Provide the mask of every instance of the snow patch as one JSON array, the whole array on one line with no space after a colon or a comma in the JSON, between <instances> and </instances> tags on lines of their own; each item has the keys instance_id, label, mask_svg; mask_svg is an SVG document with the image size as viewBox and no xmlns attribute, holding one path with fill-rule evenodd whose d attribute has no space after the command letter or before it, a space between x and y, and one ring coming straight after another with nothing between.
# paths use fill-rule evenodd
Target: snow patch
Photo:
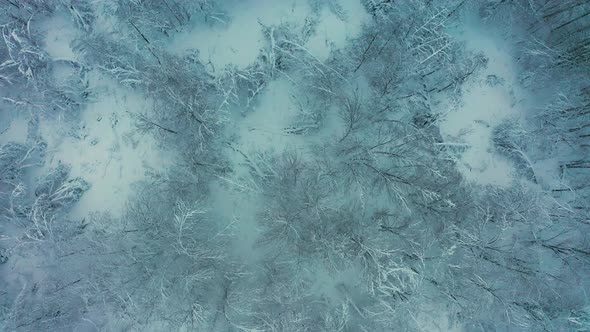
<instances>
[{"instance_id":1,"label":"snow patch","mask_svg":"<svg viewBox=\"0 0 590 332\"><path fill-rule=\"evenodd\" d=\"M90 80L94 90L97 91L96 101L90 103L81 113L79 125L73 129L70 124L47 120L43 122L41 128L42 136L48 143L47 163L45 168L55 167L60 161L71 166L71 177L82 177L91 184L91 188L82 196L81 201L71 210L71 218L83 218L91 211L108 211L117 216L122 210L127 198L133 192L132 184L144 178L146 171L150 169L161 169L167 166L164 154L157 146L157 142L149 134L141 135L134 126L132 115L150 106L150 100L139 92L122 87L115 82L98 74Z\"/></svg>"},{"instance_id":2,"label":"snow patch","mask_svg":"<svg viewBox=\"0 0 590 332\"><path fill-rule=\"evenodd\" d=\"M260 24L270 25L280 23L285 19L294 20L298 19L303 20L306 16L305 6L298 4L305 1L246 0L231 2L227 5L232 7L229 14L231 21L225 26L218 25L213 27L197 24L193 28L175 35L170 46L171 51L178 54L182 54L189 50L194 49L198 50L204 63L210 61L217 70L231 64L243 68L254 62L263 44L263 37Z\"/></svg>"},{"instance_id":3,"label":"snow patch","mask_svg":"<svg viewBox=\"0 0 590 332\"><path fill-rule=\"evenodd\" d=\"M214 215L218 218L221 227L230 229L240 235L233 242L235 253L241 257L246 261L254 261L259 257L253 249L258 238L259 234L257 215L262 207L262 199L255 193L250 192L245 193L230 185L221 186L217 184L211 185L210 201Z\"/></svg>"},{"instance_id":4,"label":"snow patch","mask_svg":"<svg viewBox=\"0 0 590 332\"><path fill-rule=\"evenodd\" d=\"M64 60L70 60L74 61L78 58L71 46L72 41L79 36L79 31L68 17L64 15L56 15L51 16L47 21L45 21L42 28L46 31L45 42L45 49L51 57L55 60L59 59Z\"/></svg>"},{"instance_id":5,"label":"snow patch","mask_svg":"<svg viewBox=\"0 0 590 332\"><path fill-rule=\"evenodd\" d=\"M202 59L205 63L209 62L218 70L228 65L234 65L242 69L254 62L264 44L264 37L261 30L262 26L278 25L284 22L294 22L303 24L305 19L314 15L312 8L306 0L279 1L273 0L247 0L230 2L227 6L232 8L229 13L231 20L225 25L207 26L201 23L175 35L169 46L169 50L176 54L181 55L192 49L198 50ZM339 17L323 5L319 23L316 32L307 45L312 53L322 60L327 58L332 49L344 46L348 37L360 32L362 23L368 19L368 15L359 0L347 0L339 2L341 11Z\"/></svg>"},{"instance_id":6,"label":"snow patch","mask_svg":"<svg viewBox=\"0 0 590 332\"><path fill-rule=\"evenodd\" d=\"M28 129L28 121L22 116L16 116L12 117L8 114L4 114L0 118L0 146L5 144L9 142L13 142L22 144L26 144Z\"/></svg>"},{"instance_id":7,"label":"snow patch","mask_svg":"<svg viewBox=\"0 0 590 332\"><path fill-rule=\"evenodd\" d=\"M492 141L492 131L501 122L511 116L518 116L521 112L520 92L518 88L515 68L508 43L499 40L486 31L474 26L469 26L457 38L465 42L467 49L484 54L489 60L488 65L473 82L466 84L460 105L448 113L440 125L441 132L445 140L450 143L462 143L467 147L460 157L459 169L468 180L482 184L488 184L500 186L509 186L513 179L513 168L509 161L494 152Z\"/></svg>"},{"instance_id":8,"label":"snow patch","mask_svg":"<svg viewBox=\"0 0 590 332\"><path fill-rule=\"evenodd\" d=\"M361 32L362 25L370 20L370 16L366 11L359 0L347 0L338 2L340 8L332 10L326 6L323 7L316 32L307 43L306 46L310 52L319 59L323 61L329 57L331 51L344 47L349 39L355 36Z\"/></svg>"}]
</instances>

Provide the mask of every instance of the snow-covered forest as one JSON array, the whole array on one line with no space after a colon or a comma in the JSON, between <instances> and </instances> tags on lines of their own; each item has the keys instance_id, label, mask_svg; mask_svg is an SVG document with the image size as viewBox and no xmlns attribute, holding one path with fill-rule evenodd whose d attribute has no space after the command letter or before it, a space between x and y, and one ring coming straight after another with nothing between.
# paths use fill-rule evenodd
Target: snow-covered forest
<instances>
[{"instance_id":1,"label":"snow-covered forest","mask_svg":"<svg viewBox=\"0 0 590 332\"><path fill-rule=\"evenodd\" d=\"M590 2L583 0L1 0L0 9L0 331L310 331L590 331L590 121Z\"/></svg>"}]
</instances>

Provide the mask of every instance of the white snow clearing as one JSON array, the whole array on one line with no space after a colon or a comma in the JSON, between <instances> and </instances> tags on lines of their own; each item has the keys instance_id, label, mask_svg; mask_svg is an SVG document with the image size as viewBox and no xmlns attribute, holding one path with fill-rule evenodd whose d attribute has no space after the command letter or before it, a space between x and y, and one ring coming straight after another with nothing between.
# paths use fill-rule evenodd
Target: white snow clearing
<instances>
[{"instance_id":1,"label":"white snow clearing","mask_svg":"<svg viewBox=\"0 0 590 332\"><path fill-rule=\"evenodd\" d=\"M450 107L448 103L443 103L447 109L443 109L442 113L446 113L444 120L440 122L440 129L445 141L450 144L458 143L467 147L461 155L458 167L467 180L482 184L488 184L502 186L508 186L512 181L513 168L509 161L494 152L491 137L493 129L501 122L511 117L520 118L523 101L522 93L518 87L510 44L501 40L490 31L473 24L468 27L464 27L456 36L460 41L465 42L467 48L472 51L484 54L489 60L486 68L480 72L478 76L467 83L459 105Z\"/></svg>"},{"instance_id":2,"label":"white snow clearing","mask_svg":"<svg viewBox=\"0 0 590 332\"><path fill-rule=\"evenodd\" d=\"M155 139L149 134L141 135L134 126L133 115L150 106L150 100L142 94L122 86L96 72L91 84L96 92L96 101L89 104L81 113L78 128L69 128L69 124L46 120L41 128L41 136L48 142L47 167L55 167L60 161L70 165L72 177L80 176L91 184L91 188L83 195L81 200L70 213L73 218L81 218L94 211L108 211L115 216L122 210L129 195L133 191L132 184L144 178L146 171L152 169L163 169L170 158L164 158L163 153L157 146Z\"/></svg>"}]
</instances>

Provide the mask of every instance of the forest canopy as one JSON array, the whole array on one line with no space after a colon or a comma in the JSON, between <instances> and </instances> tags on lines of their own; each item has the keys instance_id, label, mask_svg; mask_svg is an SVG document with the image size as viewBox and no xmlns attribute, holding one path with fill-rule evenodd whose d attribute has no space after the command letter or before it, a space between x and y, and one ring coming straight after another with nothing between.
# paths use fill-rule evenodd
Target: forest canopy
<instances>
[{"instance_id":1,"label":"forest canopy","mask_svg":"<svg viewBox=\"0 0 590 332\"><path fill-rule=\"evenodd\" d=\"M4 0L0 4L0 331L23 331L577 331L590 331L590 176L590 3L584 0L280 0Z\"/></svg>"}]
</instances>

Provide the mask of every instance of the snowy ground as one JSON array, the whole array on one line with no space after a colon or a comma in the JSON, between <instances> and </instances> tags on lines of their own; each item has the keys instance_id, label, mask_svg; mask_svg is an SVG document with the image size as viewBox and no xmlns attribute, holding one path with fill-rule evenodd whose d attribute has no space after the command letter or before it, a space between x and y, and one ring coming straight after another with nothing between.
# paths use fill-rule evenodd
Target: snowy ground
<instances>
[{"instance_id":1,"label":"snowy ground","mask_svg":"<svg viewBox=\"0 0 590 332\"><path fill-rule=\"evenodd\" d=\"M28 121L24 117L14 114L10 112L3 112L0 116L0 145L6 144L11 141L22 144L26 142L27 137L27 133Z\"/></svg>"},{"instance_id":2,"label":"snowy ground","mask_svg":"<svg viewBox=\"0 0 590 332\"><path fill-rule=\"evenodd\" d=\"M170 159L157 147L157 143L150 134L139 134L134 125L133 115L151 106L150 99L139 92L124 87L97 71L92 71L88 74L89 88L92 93L92 101L81 109L74 121L68 121L59 116L42 118L39 129L41 137L47 144L47 153L44 167L35 173L41 175L62 162L71 166L71 177L81 177L91 184L91 188L83 195L81 200L70 213L70 217L80 219L95 211L109 212L115 216L119 214L124 206L127 198L133 191L132 184L145 178L146 171L164 169ZM43 24L46 32L45 50L53 60L77 60L77 56L70 43L79 33L69 18L61 15L55 15ZM9 113L2 113L3 127L0 127L0 145L10 141L25 143L29 119L27 115L13 115ZM55 65L53 75L57 82L69 75L68 68Z\"/></svg>"},{"instance_id":3,"label":"snowy ground","mask_svg":"<svg viewBox=\"0 0 590 332\"><path fill-rule=\"evenodd\" d=\"M53 60L75 60L77 59L76 55L71 46L71 43L80 33L75 27L70 17L63 15L55 15L46 21L43 27L46 32L45 41L45 51L51 56Z\"/></svg>"},{"instance_id":4,"label":"snowy ground","mask_svg":"<svg viewBox=\"0 0 590 332\"><path fill-rule=\"evenodd\" d=\"M284 22L293 22L302 25L306 19L317 18L319 22L315 33L310 39L306 47L317 57L322 60L327 58L331 50L344 46L348 37L353 36L360 31L362 24L369 18L359 0L353 0L339 1L337 7L334 1L326 1L319 14L313 13L309 0L287 0L283 1L267 0L252 0L240 1L236 0L234 4L227 7L232 9L229 14L229 22L222 23L218 22L212 27L199 24L174 36L170 45L171 52L181 54L191 49L197 49L205 63L210 61L216 71L228 65L244 68L253 63L263 44L263 36L261 30L261 26L277 25Z\"/></svg>"},{"instance_id":5,"label":"snowy ground","mask_svg":"<svg viewBox=\"0 0 590 332\"><path fill-rule=\"evenodd\" d=\"M494 152L491 137L493 129L504 120L510 119L519 120L526 105L523 92L519 89L515 73L515 66L510 43L500 38L497 34L474 23L454 33L459 42L464 42L467 48L474 52L484 54L489 61L486 68L478 73L477 77L471 78L464 87L465 91L458 105L451 106L448 102L442 104L441 113L445 114L444 120L440 122L441 133L447 143L458 143L463 144L467 147L460 157L459 169L467 180L483 184L488 184L500 186L509 186L513 179L513 168L508 160Z\"/></svg>"},{"instance_id":6,"label":"snowy ground","mask_svg":"<svg viewBox=\"0 0 590 332\"><path fill-rule=\"evenodd\" d=\"M127 198L133 191L132 184L143 179L147 170L165 168L169 159L157 148L157 143L150 134L140 135L134 127L133 115L150 106L150 100L138 92L123 87L100 74L96 73L92 83L96 101L91 103L82 110L78 127L71 131L67 124L61 124L53 121L42 122L41 135L48 142L47 167L54 167L60 162L71 164L71 177L80 176L91 184L91 188L83 195L81 200L70 213L72 218L82 218L92 211L107 211L116 216L121 212Z\"/></svg>"}]
</instances>

